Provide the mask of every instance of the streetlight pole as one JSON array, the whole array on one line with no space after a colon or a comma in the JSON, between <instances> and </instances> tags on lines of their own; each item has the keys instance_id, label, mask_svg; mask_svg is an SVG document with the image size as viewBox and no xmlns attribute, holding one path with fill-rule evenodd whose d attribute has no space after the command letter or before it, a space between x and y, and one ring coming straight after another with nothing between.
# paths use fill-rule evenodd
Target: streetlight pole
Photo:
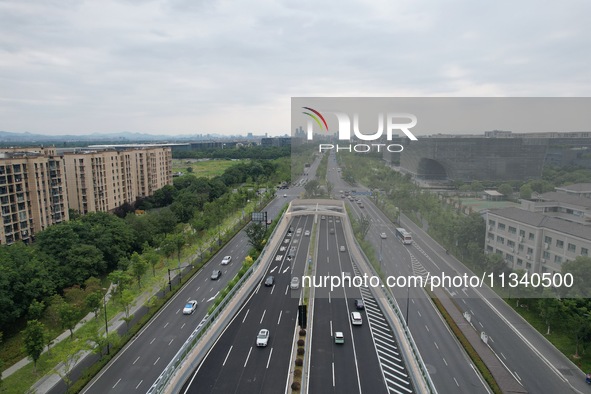
<instances>
[{"instance_id":1,"label":"streetlight pole","mask_svg":"<svg viewBox=\"0 0 591 394\"><path fill-rule=\"evenodd\" d=\"M105 290L105 291L103 295L104 318L105 320L106 340L107 344L107 355L111 354L110 353L110 349L108 335L108 321L107 314L106 299L107 289L105 288L102 289Z\"/></svg>"}]
</instances>

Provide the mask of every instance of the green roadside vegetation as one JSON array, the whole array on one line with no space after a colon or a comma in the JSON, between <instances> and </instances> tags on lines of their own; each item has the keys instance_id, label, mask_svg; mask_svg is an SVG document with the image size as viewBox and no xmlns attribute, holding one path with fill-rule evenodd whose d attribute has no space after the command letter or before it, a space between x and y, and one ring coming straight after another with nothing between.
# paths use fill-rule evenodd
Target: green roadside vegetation
<instances>
[{"instance_id":1,"label":"green roadside vegetation","mask_svg":"<svg viewBox=\"0 0 591 394\"><path fill-rule=\"evenodd\" d=\"M191 174L198 177L212 178L221 175L225 170L238 163L236 160L218 159L172 159L172 170L173 174L177 173L181 173L184 175Z\"/></svg>"},{"instance_id":2,"label":"green roadside vegetation","mask_svg":"<svg viewBox=\"0 0 591 394\"><path fill-rule=\"evenodd\" d=\"M408 175L403 175L386 166L380 157L369 155L363 157L363 166L359 162L359 156L352 153L342 152L336 155L344 177L353 187L357 182L374 190L373 201L393 223L397 223L399 211L403 213L421 227L450 253L476 274L490 273L506 275L510 272L502 256L495 253L484 254L486 225L478 212L467 213L461 204L445 204L446 196L420 189ZM496 292L559 350L585 372L591 371L591 353L587 350L591 339L591 301L589 297L587 278L591 278L591 258L580 256L574 260L562 264L562 274L571 273L575 279L575 285L568 292L536 293L522 285L510 292L497 286L491 288ZM533 192L541 193L553 190L557 186L578 182L591 182L591 171L579 169L560 169L548 167L544 169L542 179L509 184L517 197L526 198ZM504 184L474 182L470 184L457 183L456 188L475 193L486 188L494 189ZM522 275L523 271L517 270L515 274ZM375 268L375 259L370 258ZM357 225L354 219L352 225Z\"/></svg>"},{"instance_id":3,"label":"green roadside vegetation","mask_svg":"<svg viewBox=\"0 0 591 394\"><path fill-rule=\"evenodd\" d=\"M188 259L193 265L190 273L182 278L187 279L200 268L218 248L249 220L251 212L260 209L260 204L273 196L274 190L270 186L265 196L257 196L257 190L286 180L289 176L289 157L262 162L253 160L236 162L221 174L210 179L188 175L174 179L174 184L159 190L152 197L137 202L137 207L143 211L139 216L127 207L118 211L121 217L103 212L78 217L74 212L69 222L53 226L38 234L36 242L29 246L21 244L0 247L0 271L7 273L0 281L0 303L3 307L0 328L4 333L0 347L1 368L6 368L29 354L36 358L36 367L33 362L5 379L2 387L16 393L24 392L60 362L67 364L75 349L89 349L88 342L97 344L93 351L100 351L101 362L91 369L96 370L110 358L124 341L109 333L110 356L105 355L107 341L96 333L104 332L104 313L103 306L105 291L112 282L118 285L107 305L108 320L123 311L128 322L134 320L128 311L139 295L151 289L159 289L165 298L152 297L146 302L150 312L141 319L145 322L168 298L168 270L177 271L180 263ZM30 321L41 321L43 333L41 344L29 344L44 348L49 345L50 351L39 356L35 349L25 352L25 329ZM59 344L52 344L52 340L65 329L71 329L88 312L94 312L96 317ZM129 326L128 335L142 326ZM15 288L23 289L17 294L13 293ZM83 376L92 376L89 370Z\"/></svg>"}]
</instances>

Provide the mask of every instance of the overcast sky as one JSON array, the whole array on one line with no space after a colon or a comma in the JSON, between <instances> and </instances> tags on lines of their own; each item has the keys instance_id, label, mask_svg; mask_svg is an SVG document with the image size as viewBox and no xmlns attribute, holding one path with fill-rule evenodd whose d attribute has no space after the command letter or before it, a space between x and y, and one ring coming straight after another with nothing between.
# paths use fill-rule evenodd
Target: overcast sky
<instances>
[{"instance_id":1,"label":"overcast sky","mask_svg":"<svg viewBox=\"0 0 591 394\"><path fill-rule=\"evenodd\" d=\"M132 131L156 134L245 133L280 135L290 132L290 98L299 96L591 96L591 1L413 1L371 0L288 1L118 0L0 0L0 130L52 134Z\"/></svg>"}]
</instances>

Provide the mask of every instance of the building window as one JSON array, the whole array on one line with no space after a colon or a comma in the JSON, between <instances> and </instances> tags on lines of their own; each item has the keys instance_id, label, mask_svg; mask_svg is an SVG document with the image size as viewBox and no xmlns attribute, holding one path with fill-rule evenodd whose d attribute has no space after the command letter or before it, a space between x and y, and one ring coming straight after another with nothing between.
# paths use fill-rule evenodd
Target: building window
<instances>
[{"instance_id":1,"label":"building window","mask_svg":"<svg viewBox=\"0 0 591 394\"><path fill-rule=\"evenodd\" d=\"M535 237L534 233L531 233L530 231L528 238L531 242L532 241L536 238Z\"/></svg>"},{"instance_id":2,"label":"building window","mask_svg":"<svg viewBox=\"0 0 591 394\"><path fill-rule=\"evenodd\" d=\"M508 232L511 234L516 234L517 230L515 227L509 226L508 228Z\"/></svg>"},{"instance_id":3,"label":"building window","mask_svg":"<svg viewBox=\"0 0 591 394\"><path fill-rule=\"evenodd\" d=\"M515 247L515 242L511 240L507 240L507 246L513 248Z\"/></svg>"},{"instance_id":4,"label":"building window","mask_svg":"<svg viewBox=\"0 0 591 394\"><path fill-rule=\"evenodd\" d=\"M558 264L562 263L562 258L561 256L555 255L554 260L554 262Z\"/></svg>"},{"instance_id":5,"label":"building window","mask_svg":"<svg viewBox=\"0 0 591 394\"><path fill-rule=\"evenodd\" d=\"M506 254L506 256L505 257L508 262L513 263L514 259L514 256L510 254Z\"/></svg>"},{"instance_id":6,"label":"building window","mask_svg":"<svg viewBox=\"0 0 591 394\"><path fill-rule=\"evenodd\" d=\"M488 244L486 248L487 252L492 253L493 251L493 250L492 246L489 245Z\"/></svg>"},{"instance_id":7,"label":"building window","mask_svg":"<svg viewBox=\"0 0 591 394\"><path fill-rule=\"evenodd\" d=\"M519 251L523 251L524 250L524 246L523 244L519 244L518 249Z\"/></svg>"},{"instance_id":8,"label":"building window","mask_svg":"<svg viewBox=\"0 0 591 394\"><path fill-rule=\"evenodd\" d=\"M529 247L527 249L527 254L532 255L533 253L533 249Z\"/></svg>"},{"instance_id":9,"label":"building window","mask_svg":"<svg viewBox=\"0 0 591 394\"><path fill-rule=\"evenodd\" d=\"M527 270L531 269L531 263L527 262L529 263L526 263L526 269L529 269Z\"/></svg>"},{"instance_id":10,"label":"building window","mask_svg":"<svg viewBox=\"0 0 591 394\"><path fill-rule=\"evenodd\" d=\"M586 248L581 248L581 255L584 256L588 256L588 249Z\"/></svg>"},{"instance_id":11,"label":"building window","mask_svg":"<svg viewBox=\"0 0 591 394\"><path fill-rule=\"evenodd\" d=\"M504 238L500 236L497 236L497 243L504 244Z\"/></svg>"},{"instance_id":12,"label":"building window","mask_svg":"<svg viewBox=\"0 0 591 394\"><path fill-rule=\"evenodd\" d=\"M559 248L563 249L564 247L564 242L561 240L556 240L556 246Z\"/></svg>"},{"instance_id":13,"label":"building window","mask_svg":"<svg viewBox=\"0 0 591 394\"><path fill-rule=\"evenodd\" d=\"M576 245L569 243L568 244L568 252L575 253L576 251Z\"/></svg>"},{"instance_id":14,"label":"building window","mask_svg":"<svg viewBox=\"0 0 591 394\"><path fill-rule=\"evenodd\" d=\"M550 253L548 251L544 251L543 254L543 258L546 259L550 259Z\"/></svg>"},{"instance_id":15,"label":"building window","mask_svg":"<svg viewBox=\"0 0 591 394\"><path fill-rule=\"evenodd\" d=\"M522 266L523 264L523 260L520 258L517 259L517 264L518 266Z\"/></svg>"},{"instance_id":16,"label":"building window","mask_svg":"<svg viewBox=\"0 0 591 394\"><path fill-rule=\"evenodd\" d=\"M506 227L504 223L499 223L498 225L498 229L501 230L505 230L505 226Z\"/></svg>"},{"instance_id":17,"label":"building window","mask_svg":"<svg viewBox=\"0 0 591 394\"><path fill-rule=\"evenodd\" d=\"M525 231L523 230L519 230L519 236L524 237L525 237Z\"/></svg>"},{"instance_id":18,"label":"building window","mask_svg":"<svg viewBox=\"0 0 591 394\"><path fill-rule=\"evenodd\" d=\"M548 236L545 236L544 240L545 244L546 242L549 246L552 242L552 238Z\"/></svg>"}]
</instances>

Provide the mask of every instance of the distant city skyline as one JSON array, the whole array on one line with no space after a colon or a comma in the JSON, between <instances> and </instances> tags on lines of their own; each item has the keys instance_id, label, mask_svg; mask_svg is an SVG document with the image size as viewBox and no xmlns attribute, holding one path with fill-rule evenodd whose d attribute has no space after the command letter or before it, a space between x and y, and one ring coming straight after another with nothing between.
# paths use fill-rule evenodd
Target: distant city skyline
<instances>
[{"instance_id":1,"label":"distant city skyline","mask_svg":"<svg viewBox=\"0 0 591 394\"><path fill-rule=\"evenodd\" d=\"M568 2L560 7L543 6L537 1L477 3L466 1L448 2L329 1L271 2L258 0L246 3L222 1L212 2L181 0L107 0L99 2L0 1L0 130L48 135L130 132L179 135L210 134L230 135L247 134L278 136L290 133L290 97L483 97L582 97L591 96L588 66L591 62L589 48L591 2Z\"/></svg>"}]
</instances>

